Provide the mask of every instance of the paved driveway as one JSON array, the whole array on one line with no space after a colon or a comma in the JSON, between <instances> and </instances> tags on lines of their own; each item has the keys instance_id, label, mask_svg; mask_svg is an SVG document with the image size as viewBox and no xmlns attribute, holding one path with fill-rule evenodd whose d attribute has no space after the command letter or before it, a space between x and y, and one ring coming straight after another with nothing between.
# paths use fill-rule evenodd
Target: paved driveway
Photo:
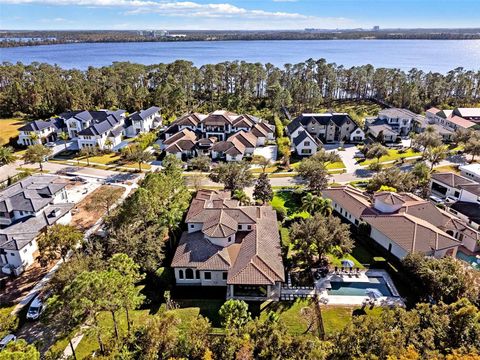
<instances>
[{"instance_id":1,"label":"paved driveway","mask_svg":"<svg viewBox=\"0 0 480 360\"><path fill-rule=\"evenodd\" d=\"M326 145L325 147L327 152L336 151L340 156L346 168L346 173L351 174L358 170L359 165L354 157L355 153L360 150L353 144L344 144L344 151L338 151L339 145L335 144L336 145Z\"/></svg>"},{"instance_id":2,"label":"paved driveway","mask_svg":"<svg viewBox=\"0 0 480 360\"><path fill-rule=\"evenodd\" d=\"M271 146L267 146L255 148L253 155L259 155L265 157L265 158L270 160L273 162L277 160L277 146L275 145L269 145Z\"/></svg>"}]
</instances>

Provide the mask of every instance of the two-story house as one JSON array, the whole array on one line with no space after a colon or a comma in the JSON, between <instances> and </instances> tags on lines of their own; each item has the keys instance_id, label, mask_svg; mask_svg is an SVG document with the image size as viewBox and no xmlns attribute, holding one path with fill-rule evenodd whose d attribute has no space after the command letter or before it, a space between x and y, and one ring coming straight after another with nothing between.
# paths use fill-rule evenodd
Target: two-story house
<instances>
[{"instance_id":1,"label":"two-story house","mask_svg":"<svg viewBox=\"0 0 480 360\"><path fill-rule=\"evenodd\" d=\"M57 134L64 129L64 124L63 119L57 118L53 118L48 120L34 120L19 128L19 137L17 143L21 145L28 146L36 144L44 143L57 140Z\"/></svg>"},{"instance_id":2,"label":"two-story house","mask_svg":"<svg viewBox=\"0 0 480 360\"><path fill-rule=\"evenodd\" d=\"M380 140L385 143L391 143L399 141L401 137L407 136L410 132L417 132L419 124L424 124L424 118L421 116L406 109L398 108L387 108L389 109L384 109L379 112L378 116L365 118L365 133L375 140Z\"/></svg>"},{"instance_id":3,"label":"two-story house","mask_svg":"<svg viewBox=\"0 0 480 360\"><path fill-rule=\"evenodd\" d=\"M431 108L426 111L426 117L429 124L437 124L449 130L454 131L461 129L469 129L475 126L475 123L462 117L458 115L452 110L440 110L436 108Z\"/></svg>"},{"instance_id":4,"label":"two-story house","mask_svg":"<svg viewBox=\"0 0 480 360\"><path fill-rule=\"evenodd\" d=\"M287 125L286 129L291 141L293 151L300 155L310 155L316 153L317 149L325 143L346 142L358 142L364 140L364 133L347 113L304 113L294 119ZM356 135L352 136L353 132Z\"/></svg>"},{"instance_id":5,"label":"two-story house","mask_svg":"<svg viewBox=\"0 0 480 360\"><path fill-rule=\"evenodd\" d=\"M191 113L183 116L174 121L161 135L159 142L162 149L167 149L165 145L171 145L173 142L172 138L177 139L185 135L179 135L187 130L195 135L195 142L194 146L184 149L184 146L176 147L170 147L170 152L175 151L178 157L182 156L209 155L214 159L223 159L227 161L240 161L246 156L251 156L257 147L263 146L269 141L274 140L274 127L251 115L239 115L222 110L218 110L208 114Z\"/></svg>"},{"instance_id":6,"label":"two-story house","mask_svg":"<svg viewBox=\"0 0 480 360\"><path fill-rule=\"evenodd\" d=\"M162 119L160 112L160 107L153 106L145 110L142 110L135 112L126 118L125 123L125 136L130 137L134 137L140 134L149 132L154 129L161 125Z\"/></svg>"},{"instance_id":7,"label":"two-story house","mask_svg":"<svg viewBox=\"0 0 480 360\"><path fill-rule=\"evenodd\" d=\"M187 230L182 235L171 265L174 269L177 286L223 287L227 298L232 298L255 301L276 300L280 298L281 285L285 280L285 270L282 262L279 232L275 211L269 206L241 206L237 200L233 200L228 193L201 189L193 200L186 217Z\"/></svg>"},{"instance_id":8,"label":"two-story house","mask_svg":"<svg viewBox=\"0 0 480 360\"><path fill-rule=\"evenodd\" d=\"M20 181L0 191L0 265L3 272L8 274L12 273L18 275L35 261L38 250L36 238L46 227L55 223L68 224L71 219L71 210L74 205L68 202L68 194L66 190L67 181L56 176L42 175L34 175Z\"/></svg>"}]
</instances>

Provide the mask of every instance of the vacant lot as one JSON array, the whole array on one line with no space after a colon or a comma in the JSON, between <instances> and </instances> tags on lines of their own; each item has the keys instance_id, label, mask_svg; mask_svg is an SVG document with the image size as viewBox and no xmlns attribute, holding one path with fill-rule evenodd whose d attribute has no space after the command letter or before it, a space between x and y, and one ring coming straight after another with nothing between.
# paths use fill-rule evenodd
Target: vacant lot
<instances>
[{"instance_id":1,"label":"vacant lot","mask_svg":"<svg viewBox=\"0 0 480 360\"><path fill-rule=\"evenodd\" d=\"M6 119L0 119L0 146L9 142L10 138L13 138L18 137L19 132L18 128L25 124L25 121L19 118L10 118Z\"/></svg>"},{"instance_id":2,"label":"vacant lot","mask_svg":"<svg viewBox=\"0 0 480 360\"><path fill-rule=\"evenodd\" d=\"M396 160L404 158L419 156L423 155L422 154L421 152L417 152L412 149L409 149L405 151L401 151L396 149L389 149L387 155L381 157L380 159L380 163ZM368 165L372 163L376 163L378 159L374 158L376 159L368 159L361 163L361 165Z\"/></svg>"},{"instance_id":3,"label":"vacant lot","mask_svg":"<svg viewBox=\"0 0 480 360\"><path fill-rule=\"evenodd\" d=\"M111 204L115 203L125 191L122 187L106 185L102 185L82 200L74 209L74 213L71 224L83 230L87 229L94 225L96 221L106 213L106 208L107 202ZM102 201L106 196L110 197L108 201Z\"/></svg>"}]
</instances>

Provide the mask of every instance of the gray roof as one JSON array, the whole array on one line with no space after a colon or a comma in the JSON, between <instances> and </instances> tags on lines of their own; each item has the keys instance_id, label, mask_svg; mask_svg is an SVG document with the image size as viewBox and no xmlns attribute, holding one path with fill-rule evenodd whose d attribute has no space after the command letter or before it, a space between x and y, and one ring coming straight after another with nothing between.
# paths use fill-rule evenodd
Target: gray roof
<instances>
[{"instance_id":1,"label":"gray roof","mask_svg":"<svg viewBox=\"0 0 480 360\"><path fill-rule=\"evenodd\" d=\"M303 142L306 138L310 138L318 145L322 144L320 140L315 137L307 132L308 131L301 131L298 135L298 136L293 139L293 143L297 146Z\"/></svg>"},{"instance_id":2,"label":"gray roof","mask_svg":"<svg viewBox=\"0 0 480 360\"><path fill-rule=\"evenodd\" d=\"M53 121L35 120L23 126L18 129L20 131L40 131L46 128L51 127L56 127L56 125Z\"/></svg>"},{"instance_id":3,"label":"gray roof","mask_svg":"<svg viewBox=\"0 0 480 360\"><path fill-rule=\"evenodd\" d=\"M55 194L66 186L67 182L56 176L36 175L22 180L8 187L0 192L0 212L24 211L37 212L50 203Z\"/></svg>"},{"instance_id":4,"label":"gray roof","mask_svg":"<svg viewBox=\"0 0 480 360\"><path fill-rule=\"evenodd\" d=\"M291 134L300 126L304 126L308 125L312 121L317 122L322 125L327 125L332 123L339 127L348 121L355 123L348 114L344 113L325 113L323 114L302 114L290 122L287 126L287 131Z\"/></svg>"},{"instance_id":5,"label":"gray roof","mask_svg":"<svg viewBox=\"0 0 480 360\"><path fill-rule=\"evenodd\" d=\"M407 109L397 108L387 108L389 109L384 109L379 112L379 116L385 116L389 118L397 118L404 119L402 118L409 119L415 119L421 115L419 115Z\"/></svg>"},{"instance_id":6,"label":"gray roof","mask_svg":"<svg viewBox=\"0 0 480 360\"><path fill-rule=\"evenodd\" d=\"M138 111L132 114L130 117L131 120L138 121L144 120L150 116L160 111L160 108L155 106L153 106L145 110Z\"/></svg>"},{"instance_id":7,"label":"gray roof","mask_svg":"<svg viewBox=\"0 0 480 360\"><path fill-rule=\"evenodd\" d=\"M70 211L75 206L71 203L60 203L62 204L49 205L45 207L41 214L34 216L30 216L20 219L7 227L3 229L0 229L0 248L7 250L20 250L38 236L38 233L48 226L52 225Z\"/></svg>"}]
</instances>

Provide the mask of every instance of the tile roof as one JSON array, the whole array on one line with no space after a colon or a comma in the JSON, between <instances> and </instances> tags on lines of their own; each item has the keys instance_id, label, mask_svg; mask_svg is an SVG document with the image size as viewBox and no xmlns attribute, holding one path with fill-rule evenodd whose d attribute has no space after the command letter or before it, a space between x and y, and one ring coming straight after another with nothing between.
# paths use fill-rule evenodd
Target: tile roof
<instances>
[{"instance_id":1,"label":"tile roof","mask_svg":"<svg viewBox=\"0 0 480 360\"><path fill-rule=\"evenodd\" d=\"M227 140L231 141L234 139L236 139L246 147L255 147L257 142L257 137L253 134L250 132L246 132L242 130L242 131L236 133L230 136Z\"/></svg>"},{"instance_id":2,"label":"tile roof","mask_svg":"<svg viewBox=\"0 0 480 360\"><path fill-rule=\"evenodd\" d=\"M280 239L275 211L269 206L239 206L238 201L232 201L228 193L205 190L201 190L193 200L186 217L186 223L202 223L202 230L191 233L184 232L181 238L172 262L172 267L192 267L203 270L219 270L228 272L227 284L264 285L274 284L285 280L280 248ZM211 231L215 236L226 237L235 234L235 242L225 247L215 245L205 238L204 234L210 236ZM249 224L252 228L247 231L238 231L238 224Z\"/></svg>"},{"instance_id":3,"label":"tile roof","mask_svg":"<svg viewBox=\"0 0 480 360\"><path fill-rule=\"evenodd\" d=\"M462 185L475 184L477 183L467 178L457 174L449 172L441 172L439 173L434 173L431 175L431 179L444 184L450 187L457 188L458 188Z\"/></svg>"},{"instance_id":4,"label":"tile roof","mask_svg":"<svg viewBox=\"0 0 480 360\"><path fill-rule=\"evenodd\" d=\"M369 197L361 191L348 186L326 188L322 194L336 203L355 217L366 222L389 238L407 252L416 251L427 253L432 251L460 245L459 241L445 232L449 230L459 231L465 236L476 238L479 236L477 231L469 227L461 220L435 206L430 202L408 193L393 193L383 192L376 194L373 198L379 198L387 204L400 205L394 213L384 213L375 208Z\"/></svg>"}]
</instances>

